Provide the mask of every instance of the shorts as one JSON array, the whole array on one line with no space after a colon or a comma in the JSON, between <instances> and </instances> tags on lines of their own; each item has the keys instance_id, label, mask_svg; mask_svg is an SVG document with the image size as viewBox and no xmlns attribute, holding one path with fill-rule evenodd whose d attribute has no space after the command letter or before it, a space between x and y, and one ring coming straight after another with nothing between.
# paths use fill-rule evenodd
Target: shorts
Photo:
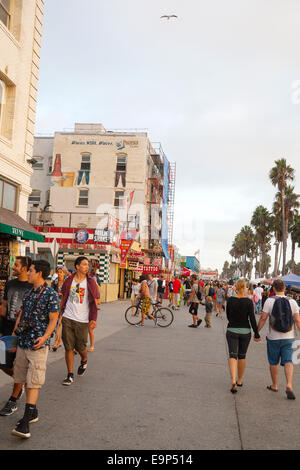
<instances>
[{"instance_id":1,"label":"shorts","mask_svg":"<svg viewBox=\"0 0 300 470\"><path fill-rule=\"evenodd\" d=\"M267 352L269 364L272 366L278 365L281 358L280 364L283 366L288 363L293 363L293 351L294 353L293 347L294 339L271 340L267 338Z\"/></svg>"},{"instance_id":2,"label":"shorts","mask_svg":"<svg viewBox=\"0 0 300 470\"><path fill-rule=\"evenodd\" d=\"M191 304L191 305L189 309L189 313L193 314L191 315L196 315L197 317L198 313L198 309L199 303L194 302L192 303Z\"/></svg>"},{"instance_id":3,"label":"shorts","mask_svg":"<svg viewBox=\"0 0 300 470\"><path fill-rule=\"evenodd\" d=\"M230 331L227 330L226 337L228 345L229 356L230 358L239 359L245 359L249 344L251 340L251 333L245 334L234 333Z\"/></svg>"},{"instance_id":4,"label":"shorts","mask_svg":"<svg viewBox=\"0 0 300 470\"><path fill-rule=\"evenodd\" d=\"M177 307L178 302L179 304L180 298L180 293L175 293L174 296L174 302Z\"/></svg>"},{"instance_id":5,"label":"shorts","mask_svg":"<svg viewBox=\"0 0 300 470\"><path fill-rule=\"evenodd\" d=\"M62 320L62 340L66 351L75 350L80 353L84 351L87 347L88 337L88 323L83 323L76 321L63 317Z\"/></svg>"},{"instance_id":6,"label":"shorts","mask_svg":"<svg viewBox=\"0 0 300 470\"><path fill-rule=\"evenodd\" d=\"M144 298L142 301L142 314L149 316L150 312L151 305L152 303L151 298Z\"/></svg>"},{"instance_id":7,"label":"shorts","mask_svg":"<svg viewBox=\"0 0 300 470\"><path fill-rule=\"evenodd\" d=\"M23 349L19 347L17 347L16 357L14 365L14 382L26 384L27 388L39 389L43 386L45 382L46 370L46 366L49 348L47 347L36 350Z\"/></svg>"}]
</instances>

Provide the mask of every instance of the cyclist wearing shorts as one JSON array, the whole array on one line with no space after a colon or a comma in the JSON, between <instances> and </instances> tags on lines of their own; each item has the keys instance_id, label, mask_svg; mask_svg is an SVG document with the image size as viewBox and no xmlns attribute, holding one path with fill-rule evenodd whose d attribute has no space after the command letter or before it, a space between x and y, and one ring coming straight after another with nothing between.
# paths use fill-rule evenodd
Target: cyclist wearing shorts
<instances>
[{"instance_id":1,"label":"cyclist wearing shorts","mask_svg":"<svg viewBox=\"0 0 300 470\"><path fill-rule=\"evenodd\" d=\"M144 322L146 315L150 318L154 320L156 327L157 321L157 319L150 313L151 303L152 305L149 288L146 277L145 276L141 276L140 281L141 285L140 292L140 296L139 296L142 301L142 321L135 326L144 326Z\"/></svg>"}]
</instances>

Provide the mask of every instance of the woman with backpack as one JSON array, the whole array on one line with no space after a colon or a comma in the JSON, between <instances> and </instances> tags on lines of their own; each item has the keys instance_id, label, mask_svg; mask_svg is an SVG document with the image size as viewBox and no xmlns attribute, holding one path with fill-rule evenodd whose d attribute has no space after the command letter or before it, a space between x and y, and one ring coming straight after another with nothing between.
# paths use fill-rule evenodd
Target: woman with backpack
<instances>
[{"instance_id":1,"label":"woman with backpack","mask_svg":"<svg viewBox=\"0 0 300 470\"><path fill-rule=\"evenodd\" d=\"M249 298L245 297L246 289L246 283L243 279L236 282L236 289L237 295L228 299L226 311L228 322L226 337L228 345L229 359L229 368L232 385L231 390L232 394L237 392L237 387L241 387L243 384L243 378L246 366L246 354L251 338L251 326L254 332L254 341L260 341L260 337L254 313L254 308L253 303Z\"/></svg>"}]
</instances>

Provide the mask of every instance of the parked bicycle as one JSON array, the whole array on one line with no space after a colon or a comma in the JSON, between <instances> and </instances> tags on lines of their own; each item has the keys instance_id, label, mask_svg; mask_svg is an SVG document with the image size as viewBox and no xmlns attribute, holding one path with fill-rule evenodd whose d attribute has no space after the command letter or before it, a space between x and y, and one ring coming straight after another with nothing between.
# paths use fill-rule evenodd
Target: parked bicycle
<instances>
[{"instance_id":1,"label":"parked bicycle","mask_svg":"<svg viewBox=\"0 0 300 470\"><path fill-rule=\"evenodd\" d=\"M161 327L167 327L171 325L174 319L172 311L168 308L162 307L160 303L152 303L152 314L157 320L157 325ZM129 306L125 312L125 318L127 322L131 325L135 325L141 322L142 316L142 300L140 300L136 306Z\"/></svg>"}]
</instances>

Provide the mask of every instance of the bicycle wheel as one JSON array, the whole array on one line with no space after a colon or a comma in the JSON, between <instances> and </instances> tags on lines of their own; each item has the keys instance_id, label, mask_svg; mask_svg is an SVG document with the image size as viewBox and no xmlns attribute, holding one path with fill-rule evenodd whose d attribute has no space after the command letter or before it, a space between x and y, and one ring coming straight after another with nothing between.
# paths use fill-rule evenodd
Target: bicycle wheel
<instances>
[{"instance_id":1,"label":"bicycle wheel","mask_svg":"<svg viewBox=\"0 0 300 470\"><path fill-rule=\"evenodd\" d=\"M125 318L127 322L131 325L135 325L139 323L141 320L141 311L137 306L131 307L131 306L126 310L125 314Z\"/></svg>"},{"instance_id":2,"label":"bicycle wheel","mask_svg":"<svg viewBox=\"0 0 300 470\"><path fill-rule=\"evenodd\" d=\"M157 325L161 327L167 327L171 325L174 319L174 317L172 311L167 308L159 308L156 313L157 321Z\"/></svg>"}]
</instances>

